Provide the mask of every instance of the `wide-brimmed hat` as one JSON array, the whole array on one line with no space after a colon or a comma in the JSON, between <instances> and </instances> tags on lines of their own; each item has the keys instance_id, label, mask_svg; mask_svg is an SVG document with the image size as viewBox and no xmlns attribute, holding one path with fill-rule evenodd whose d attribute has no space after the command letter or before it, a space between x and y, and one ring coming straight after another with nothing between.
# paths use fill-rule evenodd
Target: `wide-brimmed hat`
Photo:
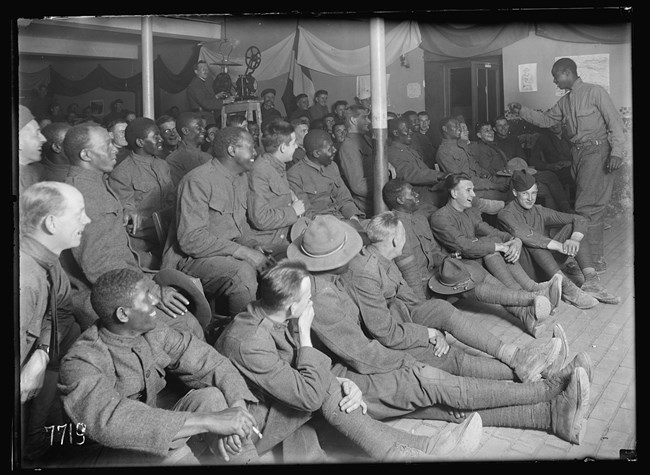
<instances>
[{"instance_id":1,"label":"wide-brimmed hat","mask_svg":"<svg viewBox=\"0 0 650 475\"><path fill-rule=\"evenodd\" d=\"M302 234L296 237L289 246L287 250L287 257L292 260L298 260L304 263L309 271L323 271L335 269L348 263L362 249L362 239L358 232L350 225L331 215L316 215Z\"/></svg>"},{"instance_id":2,"label":"wide-brimmed hat","mask_svg":"<svg viewBox=\"0 0 650 475\"><path fill-rule=\"evenodd\" d=\"M169 286L173 287L186 297L190 302L188 309L196 318L204 330L212 319L212 312L209 303L201 289L198 286L187 274L175 269L163 269L156 273L153 279L156 283L162 286Z\"/></svg>"},{"instance_id":3,"label":"wide-brimmed hat","mask_svg":"<svg viewBox=\"0 0 650 475\"><path fill-rule=\"evenodd\" d=\"M295 241L298 237L302 235L312 221L311 219L304 216L302 216L291 226L290 233L290 241Z\"/></svg>"},{"instance_id":4,"label":"wide-brimmed hat","mask_svg":"<svg viewBox=\"0 0 650 475\"><path fill-rule=\"evenodd\" d=\"M452 257L446 257L441 264L436 270L433 277L429 281L429 288L434 292L449 295L464 292L475 287L477 278L476 271L469 266L464 265L461 261Z\"/></svg>"},{"instance_id":5,"label":"wide-brimmed hat","mask_svg":"<svg viewBox=\"0 0 650 475\"><path fill-rule=\"evenodd\" d=\"M506 166L507 170L511 173L517 170L526 170L527 174L533 175L537 173L537 171L535 168L529 167L528 163L522 158L518 157L514 157L508 161Z\"/></svg>"}]
</instances>

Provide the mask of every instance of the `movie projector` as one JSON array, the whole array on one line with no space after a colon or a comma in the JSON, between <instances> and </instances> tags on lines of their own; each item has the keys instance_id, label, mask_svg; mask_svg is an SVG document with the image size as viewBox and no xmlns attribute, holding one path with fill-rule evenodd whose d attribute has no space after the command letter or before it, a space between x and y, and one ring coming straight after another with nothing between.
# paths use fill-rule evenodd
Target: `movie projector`
<instances>
[{"instance_id":1,"label":"movie projector","mask_svg":"<svg viewBox=\"0 0 650 475\"><path fill-rule=\"evenodd\" d=\"M252 74L259 66L261 62L261 54L259 48L252 46L247 49L245 56L245 61L247 68L244 74L238 77L235 87L238 101L245 100L256 99L257 82Z\"/></svg>"},{"instance_id":2,"label":"movie projector","mask_svg":"<svg viewBox=\"0 0 650 475\"><path fill-rule=\"evenodd\" d=\"M244 74L239 76L234 87L228 70L228 66L241 66L241 63L230 61L229 58L225 58L220 62L211 64L217 65L222 67L222 72L217 75L213 82L212 87L215 94L222 92L232 95L234 90L236 96L234 100L239 101L252 99L256 99L255 93L257 88L257 82L252 74L259 66L261 62L261 54L259 48L252 46L247 49L245 56L245 60L247 68Z\"/></svg>"}]
</instances>

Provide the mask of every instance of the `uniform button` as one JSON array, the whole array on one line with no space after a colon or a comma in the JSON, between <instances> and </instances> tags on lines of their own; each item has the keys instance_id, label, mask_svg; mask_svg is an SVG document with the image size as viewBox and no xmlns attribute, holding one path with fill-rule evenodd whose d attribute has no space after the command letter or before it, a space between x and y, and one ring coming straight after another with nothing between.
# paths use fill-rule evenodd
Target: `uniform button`
<instances>
[{"instance_id":1,"label":"uniform button","mask_svg":"<svg viewBox=\"0 0 650 475\"><path fill-rule=\"evenodd\" d=\"M283 239L285 238L285 235L283 234L281 234L280 238Z\"/></svg>"},{"instance_id":2,"label":"uniform button","mask_svg":"<svg viewBox=\"0 0 650 475\"><path fill-rule=\"evenodd\" d=\"M147 379L148 378L150 377L151 371L149 370L147 370L145 375Z\"/></svg>"}]
</instances>

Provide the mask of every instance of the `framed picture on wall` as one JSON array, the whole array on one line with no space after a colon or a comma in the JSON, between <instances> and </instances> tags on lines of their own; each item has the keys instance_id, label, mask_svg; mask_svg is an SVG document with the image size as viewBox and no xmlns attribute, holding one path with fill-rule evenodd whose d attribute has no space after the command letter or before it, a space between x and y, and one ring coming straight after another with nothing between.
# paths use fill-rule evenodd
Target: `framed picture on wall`
<instances>
[{"instance_id":1,"label":"framed picture on wall","mask_svg":"<svg viewBox=\"0 0 650 475\"><path fill-rule=\"evenodd\" d=\"M91 100L90 103L91 109L91 113L93 116L97 116L105 114L104 113L104 101L102 100Z\"/></svg>"}]
</instances>

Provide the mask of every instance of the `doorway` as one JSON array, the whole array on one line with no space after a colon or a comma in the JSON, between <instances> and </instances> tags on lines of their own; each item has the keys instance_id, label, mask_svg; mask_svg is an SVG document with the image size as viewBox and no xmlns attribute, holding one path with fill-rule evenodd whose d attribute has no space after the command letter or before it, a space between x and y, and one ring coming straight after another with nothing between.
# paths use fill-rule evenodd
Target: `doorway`
<instances>
[{"instance_id":1,"label":"doorway","mask_svg":"<svg viewBox=\"0 0 650 475\"><path fill-rule=\"evenodd\" d=\"M470 138L474 135L476 123L486 121L491 122L504 111L503 98L502 62L500 56L491 56L486 58L456 60L448 62L426 62L425 67L425 78L426 84L437 84L443 86L435 89L426 89L425 97L427 109L432 119L440 119L446 116L463 116L470 131Z\"/></svg>"}]
</instances>

